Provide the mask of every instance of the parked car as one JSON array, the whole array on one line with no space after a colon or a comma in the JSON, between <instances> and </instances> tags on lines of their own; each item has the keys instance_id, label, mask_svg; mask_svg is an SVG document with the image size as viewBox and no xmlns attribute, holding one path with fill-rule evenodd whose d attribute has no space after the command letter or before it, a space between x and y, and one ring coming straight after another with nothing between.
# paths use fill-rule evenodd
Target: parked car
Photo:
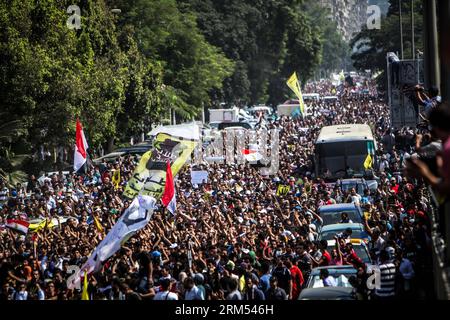
<instances>
[{"instance_id":1,"label":"parked car","mask_svg":"<svg viewBox=\"0 0 450 320\"><path fill-rule=\"evenodd\" d=\"M128 155L128 154L141 156L142 155L146 152L150 150L152 146L149 142L142 142L144 143L137 144L132 146L119 148L114 151L103 156L93 160L94 164L99 164L103 162L104 161L108 162L112 162L116 161L119 157Z\"/></svg>"},{"instance_id":2,"label":"parked car","mask_svg":"<svg viewBox=\"0 0 450 320\"><path fill-rule=\"evenodd\" d=\"M340 223L341 219L342 213L347 213L350 220L354 223L362 223L363 219L363 213L360 207L355 205L354 203L345 203L341 204L325 205L319 208L319 215L323 221L323 226Z\"/></svg>"}]
</instances>

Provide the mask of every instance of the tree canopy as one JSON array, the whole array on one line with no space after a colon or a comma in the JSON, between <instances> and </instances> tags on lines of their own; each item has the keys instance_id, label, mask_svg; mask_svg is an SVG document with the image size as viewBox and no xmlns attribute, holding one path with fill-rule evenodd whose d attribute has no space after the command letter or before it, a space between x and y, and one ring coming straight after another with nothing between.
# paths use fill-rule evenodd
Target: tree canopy
<instances>
[{"instance_id":1,"label":"tree canopy","mask_svg":"<svg viewBox=\"0 0 450 320\"><path fill-rule=\"evenodd\" d=\"M90 147L94 149L100 146L110 150L116 145L126 142L131 137L148 131L152 125L170 117L170 110L174 111L178 118L186 120L198 119L203 108L218 105L223 102L240 106L259 103L277 104L292 95L284 82L296 70L303 84L312 76L318 67L328 70L336 68L340 64L335 62L343 53L341 40L332 23L324 23L327 19L310 0L84 0L77 3L81 11L81 29L70 29L66 23L70 15L66 10L73 3L68 0L0 0L0 106L4 123L20 123L21 133L2 140L2 150L9 150L10 160L14 154L33 153L43 147L50 150L58 147L73 148L76 117L83 123Z\"/></svg>"},{"instance_id":2,"label":"tree canopy","mask_svg":"<svg viewBox=\"0 0 450 320\"><path fill-rule=\"evenodd\" d=\"M382 17L381 22L381 28L370 30L364 26L363 30L352 39L351 45L354 49L352 56L355 68L361 70L370 69L374 72L384 70L386 66L386 52L396 52L401 60L401 44L399 22L399 10L398 1L394 0L390 0L390 6L387 15ZM409 0L408 2L402 2L402 18L404 49L404 59L413 59L412 52L411 11ZM418 50L423 50L422 34L423 30L423 9L421 0L414 0L415 26L414 25L415 36L415 48Z\"/></svg>"}]
</instances>

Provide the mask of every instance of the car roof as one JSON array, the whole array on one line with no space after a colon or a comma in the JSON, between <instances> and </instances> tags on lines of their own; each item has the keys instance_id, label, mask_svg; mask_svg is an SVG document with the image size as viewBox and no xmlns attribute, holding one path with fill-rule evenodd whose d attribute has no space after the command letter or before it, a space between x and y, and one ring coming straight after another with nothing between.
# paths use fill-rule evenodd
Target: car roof
<instances>
[{"instance_id":1,"label":"car roof","mask_svg":"<svg viewBox=\"0 0 450 320\"><path fill-rule=\"evenodd\" d=\"M359 229L363 230L363 225L359 223L342 223L338 224L330 224L322 227L321 232L336 231L346 230L347 228L354 229Z\"/></svg>"},{"instance_id":2,"label":"car roof","mask_svg":"<svg viewBox=\"0 0 450 320\"><path fill-rule=\"evenodd\" d=\"M361 141L373 141L374 139L371 129L367 124L344 124L340 125L327 126L322 128L316 141L316 144L334 142L344 141L348 142Z\"/></svg>"},{"instance_id":3,"label":"car roof","mask_svg":"<svg viewBox=\"0 0 450 320\"><path fill-rule=\"evenodd\" d=\"M351 265L333 265L331 266L324 266L313 268L311 272L318 271L323 270L321 269L326 269L330 271L331 270L343 270L345 269L352 270L352 269L356 271L356 269Z\"/></svg>"},{"instance_id":4,"label":"car roof","mask_svg":"<svg viewBox=\"0 0 450 320\"><path fill-rule=\"evenodd\" d=\"M365 180L362 178L352 178L348 179L341 179L340 182L343 183L352 183L356 182L359 183L363 183Z\"/></svg>"},{"instance_id":5,"label":"car roof","mask_svg":"<svg viewBox=\"0 0 450 320\"><path fill-rule=\"evenodd\" d=\"M353 203L340 203L342 204L338 204L324 205L318 208L320 212L337 211L342 211L352 209L356 209L356 205Z\"/></svg>"}]
</instances>

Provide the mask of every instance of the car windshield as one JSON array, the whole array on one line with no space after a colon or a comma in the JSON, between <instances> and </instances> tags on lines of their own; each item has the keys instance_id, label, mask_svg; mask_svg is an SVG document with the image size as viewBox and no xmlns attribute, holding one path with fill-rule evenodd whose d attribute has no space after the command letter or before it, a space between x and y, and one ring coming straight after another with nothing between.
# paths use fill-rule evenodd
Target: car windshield
<instances>
[{"instance_id":1,"label":"car windshield","mask_svg":"<svg viewBox=\"0 0 450 320\"><path fill-rule=\"evenodd\" d=\"M369 253L365 245L354 244L353 247L354 250L358 257L365 263L369 264L371 263L371 259L370 258ZM335 245L333 244L334 245L329 245L327 248L328 252L330 252L335 249Z\"/></svg>"},{"instance_id":2,"label":"car windshield","mask_svg":"<svg viewBox=\"0 0 450 320\"><path fill-rule=\"evenodd\" d=\"M364 185L360 182L343 182L341 186L342 191L348 191L354 188L358 194L363 195L364 193Z\"/></svg>"},{"instance_id":3,"label":"car windshield","mask_svg":"<svg viewBox=\"0 0 450 320\"><path fill-rule=\"evenodd\" d=\"M342 231L334 230L329 230L331 231L326 231L321 233L320 239L323 240L333 240L335 235L342 232L343 230ZM354 229L352 229L352 233L351 237L356 239L360 239L364 238L362 230Z\"/></svg>"},{"instance_id":4,"label":"car windshield","mask_svg":"<svg viewBox=\"0 0 450 320\"><path fill-rule=\"evenodd\" d=\"M349 273L343 274L337 273L333 275L332 275L335 279L338 287L351 287L351 285L348 280L352 275L355 275L355 273ZM320 278L319 274L315 275L313 275L310 282L309 283L308 288L317 288L324 287L323 282Z\"/></svg>"},{"instance_id":5,"label":"car windshield","mask_svg":"<svg viewBox=\"0 0 450 320\"><path fill-rule=\"evenodd\" d=\"M231 122L227 123L221 123L218 125L218 129L221 130L226 129L224 128L235 127L241 127L247 129L251 129L251 127L248 123L238 122Z\"/></svg>"},{"instance_id":6,"label":"car windshield","mask_svg":"<svg viewBox=\"0 0 450 320\"><path fill-rule=\"evenodd\" d=\"M353 210L331 211L320 212L320 215L323 221L323 225L326 225L340 223L342 213L347 213L348 216L350 220L354 223L361 223L362 221L361 215L357 209Z\"/></svg>"}]
</instances>

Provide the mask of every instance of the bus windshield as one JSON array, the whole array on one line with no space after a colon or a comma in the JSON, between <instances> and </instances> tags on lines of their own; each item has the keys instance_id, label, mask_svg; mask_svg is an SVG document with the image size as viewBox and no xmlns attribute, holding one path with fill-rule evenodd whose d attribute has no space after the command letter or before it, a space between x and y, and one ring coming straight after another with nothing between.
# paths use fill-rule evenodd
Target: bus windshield
<instances>
[{"instance_id":1,"label":"bus windshield","mask_svg":"<svg viewBox=\"0 0 450 320\"><path fill-rule=\"evenodd\" d=\"M318 144L316 146L316 154L318 157L319 173L325 177L344 177L348 169L354 174L364 174L364 169L363 165L367 155L367 141L347 141L345 142L334 142Z\"/></svg>"}]
</instances>

